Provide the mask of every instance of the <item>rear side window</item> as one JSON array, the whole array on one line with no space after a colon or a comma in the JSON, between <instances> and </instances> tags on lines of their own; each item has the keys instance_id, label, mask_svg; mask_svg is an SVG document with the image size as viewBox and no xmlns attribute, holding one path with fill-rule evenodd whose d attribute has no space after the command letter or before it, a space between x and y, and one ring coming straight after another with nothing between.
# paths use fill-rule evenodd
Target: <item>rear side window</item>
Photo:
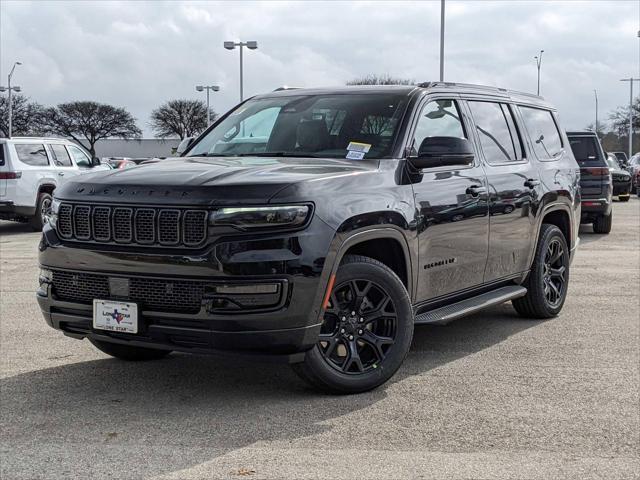
<instances>
[{"instance_id":1,"label":"rear side window","mask_svg":"<svg viewBox=\"0 0 640 480\"><path fill-rule=\"evenodd\" d=\"M4 166L5 164L5 144L0 144L0 166Z\"/></svg>"},{"instance_id":2,"label":"rear side window","mask_svg":"<svg viewBox=\"0 0 640 480\"><path fill-rule=\"evenodd\" d=\"M43 144L15 144L15 147L19 160L23 163L34 166L48 166L49 162L45 148Z\"/></svg>"},{"instance_id":3,"label":"rear side window","mask_svg":"<svg viewBox=\"0 0 640 480\"><path fill-rule=\"evenodd\" d=\"M592 136L573 136L569 138L572 151L576 160L581 167L603 167L607 166L598 141Z\"/></svg>"},{"instance_id":4,"label":"rear side window","mask_svg":"<svg viewBox=\"0 0 640 480\"><path fill-rule=\"evenodd\" d=\"M71 159L64 145L58 144L52 144L50 145L52 152L54 161L57 166L68 167L72 166Z\"/></svg>"},{"instance_id":5,"label":"rear side window","mask_svg":"<svg viewBox=\"0 0 640 480\"><path fill-rule=\"evenodd\" d=\"M539 160L546 160L553 159L563 151L563 146L561 136L555 121L550 111L536 108L520 106L520 110L527 130L533 143L533 148Z\"/></svg>"},{"instance_id":6,"label":"rear side window","mask_svg":"<svg viewBox=\"0 0 640 480\"><path fill-rule=\"evenodd\" d=\"M519 161L523 159L523 151L519 136L516 130L512 113L508 105L499 103L470 101L469 105L472 113L485 158L488 163L501 163Z\"/></svg>"}]
</instances>

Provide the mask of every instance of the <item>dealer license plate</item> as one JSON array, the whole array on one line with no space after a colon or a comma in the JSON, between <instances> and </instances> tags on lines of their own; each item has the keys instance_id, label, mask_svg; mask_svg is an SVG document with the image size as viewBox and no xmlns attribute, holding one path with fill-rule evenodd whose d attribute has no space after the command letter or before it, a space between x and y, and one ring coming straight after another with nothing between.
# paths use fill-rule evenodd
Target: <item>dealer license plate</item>
<instances>
[{"instance_id":1,"label":"dealer license plate","mask_svg":"<svg viewBox=\"0 0 640 480\"><path fill-rule=\"evenodd\" d=\"M93 304L93 325L94 329L106 330L111 331L127 333L138 333L138 320L137 305L133 303L94 299Z\"/></svg>"}]
</instances>

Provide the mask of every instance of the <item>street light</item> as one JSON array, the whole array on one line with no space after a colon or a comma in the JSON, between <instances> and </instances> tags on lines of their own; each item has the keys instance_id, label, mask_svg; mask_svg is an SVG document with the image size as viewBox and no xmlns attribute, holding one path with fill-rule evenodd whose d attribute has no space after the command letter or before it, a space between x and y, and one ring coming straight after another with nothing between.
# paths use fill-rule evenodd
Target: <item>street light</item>
<instances>
[{"instance_id":1,"label":"street light","mask_svg":"<svg viewBox=\"0 0 640 480\"><path fill-rule=\"evenodd\" d=\"M441 14L440 37L440 82L444 82L444 58L445 26L445 0L441 0Z\"/></svg>"},{"instance_id":2,"label":"street light","mask_svg":"<svg viewBox=\"0 0 640 480\"><path fill-rule=\"evenodd\" d=\"M258 49L258 45L256 41L238 42L228 41L224 41L224 48L228 50L232 50L239 46L240 54L240 101L243 102L243 47L247 46L246 47L252 50Z\"/></svg>"},{"instance_id":3,"label":"street light","mask_svg":"<svg viewBox=\"0 0 640 480\"><path fill-rule=\"evenodd\" d=\"M628 133L629 137L628 143L629 155L629 159L633 154L633 144L632 140L633 132L633 81L640 81L640 78L634 78L632 77L627 79L622 79L619 81L625 82L629 82L630 86L629 116L629 129Z\"/></svg>"},{"instance_id":4,"label":"street light","mask_svg":"<svg viewBox=\"0 0 640 480\"><path fill-rule=\"evenodd\" d=\"M8 91L8 138L11 138L12 134L12 91L20 92L21 88L18 86L11 86L11 81L15 68L19 65L23 64L20 62L15 62L12 67L10 72L8 76L8 83L7 87L1 86L0 88L0 92Z\"/></svg>"},{"instance_id":5,"label":"street light","mask_svg":"<svg viewBox=\"0 0 640 480\"><path fill-rule=\"evenodd\" d=\"M195 87L196 91L201 92L206 89L207 95L207 126L210 126L211 121L210 116L210 91L216 92L220 90L220 87L215 85L209 86L205 86L199 85Z\"/></svg>"},{"instance_id":6,"label":"street light","mask_svg":"<svg viewBox=\"0 0 640 480\"><path fill-rule=\"evenodd\" d=\"M539 55L533 57L536 61L537 67L537 94L539 97L540 93L540 72L542 60L542 56L544 52L544 50L540 50L540 51Z\"/></svg>"},{"instance_id":7,"label":"street light","mask_svg":"<svg viewBox=\"0 0 640 480\"><path fill-rule=\"evenodd\" d=\"M598 135L598 100L597 91L598 90L594 89L595 101L595 130L597 137Z\"/></svg>"}]
</instances>

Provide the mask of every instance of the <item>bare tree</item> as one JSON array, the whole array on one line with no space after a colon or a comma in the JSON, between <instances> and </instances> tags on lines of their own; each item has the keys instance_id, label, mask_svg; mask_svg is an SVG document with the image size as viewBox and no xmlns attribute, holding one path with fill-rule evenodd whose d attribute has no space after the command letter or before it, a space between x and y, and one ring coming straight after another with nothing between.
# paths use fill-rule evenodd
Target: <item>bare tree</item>
<instances>
[{"instance_id":1,"label":"bare tree","mask_svg":"<svg viewBox=\"0 0 640 480\"><path fill-rule=\"evenodd\" d=\"M628 136L629 120L629 106L619 107L610 114L609 119L611 123L611 129L619 136ZM640 130L640 98L635 98L633 105L633 128L634 134Z\"/></svg>"},{"instance_id":2,"label":"bare tree","mask_svg":"<svg viewBox=\"0 0 640 480\"><path fill-rule=\"evenodd\" d=\"M156 137L161 138L174 137L178 137L182 140L186 137L197 135L207 128L207 108L205 102L199 100L178 99L168 101L152 111L150 125ZM216 113L212 111L210 113L212 122L216 117Z\"/></svg>"},{"instance_id":3,"label":"bare tree","mask_svg":"<svg viewBox=\"0 0 640 480\"><path fill-rule=\"evenodd\" d=\"M56 107L52 107L45 110L44 117L48 130L52 133L71 138L79 143L88 143L91 155L95 157L95 145L98 140L111 137L128 138L138 138L142 135L133 116L123 108L90 101L78 101L60 104Z\"/></svg>"},{"instance_id":4,"label":"bare tree","mask_svg":"<svg viewBox=\"0 0 640 480\"><path fill-rule=\"evenodd\" d=\"M347 82L347 85L412 85L416 82L411 79L405 79L394 77L388 74L369 74L367 75Z\"/></svg>"},{"instance_id":5,"label":"bare tree","mask_svg":"<svg viewBox=\"0 0 640 480\"><path fill-rule=\"evenodd\" d=\"M43 125L43 107L39 104L28 99L28 97L21 95L12 95L12 135L25 136L30 135L37 136L42 135L46 130ZM5 95L0 98L0 133L2 137L8 137L8 100Z\"/></svg>"}]
</instances>

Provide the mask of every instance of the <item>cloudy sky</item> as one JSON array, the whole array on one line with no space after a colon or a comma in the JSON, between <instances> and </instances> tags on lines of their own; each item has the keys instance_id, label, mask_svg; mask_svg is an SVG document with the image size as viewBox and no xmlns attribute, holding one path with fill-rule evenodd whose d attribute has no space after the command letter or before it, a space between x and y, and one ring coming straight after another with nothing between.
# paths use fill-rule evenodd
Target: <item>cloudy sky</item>
<instances>
[{"instance_id":1,"label":"cloudy sky","mask_svg":"<svg viewBox=\"0 0 640 480\"><path fill-rule=\"evenodd\" d=\"M164 100L175 98L205 98L193 88L197 84L218 84L222 90L212 98L213 108L220 113L232 107L239 99L238 52L223 49L224 40L257 40L260 49L245 52L245 96L268 91L282 85L305 86L340 85L353 78L371 73L385 73L418 81L437 80L439 69L439 1L421 2L100 2L12 1L0 0L0 78L3 85L13 60L23 61L13 79L29 97L45 105L74 100L95 100L126 107L137 118L147 137L151 135L147 124L150 111ZM581 128L594 121L594 88L599 92L601 119L616 106L628 103L628 83L619 82L620 78L639 75L639 1L506 1L496 2L447 0L445 80L493 85L536 92L536 69L534 55L544 48L541 93L557 106L566 128Z\"/></svg>"}]
</instances>

